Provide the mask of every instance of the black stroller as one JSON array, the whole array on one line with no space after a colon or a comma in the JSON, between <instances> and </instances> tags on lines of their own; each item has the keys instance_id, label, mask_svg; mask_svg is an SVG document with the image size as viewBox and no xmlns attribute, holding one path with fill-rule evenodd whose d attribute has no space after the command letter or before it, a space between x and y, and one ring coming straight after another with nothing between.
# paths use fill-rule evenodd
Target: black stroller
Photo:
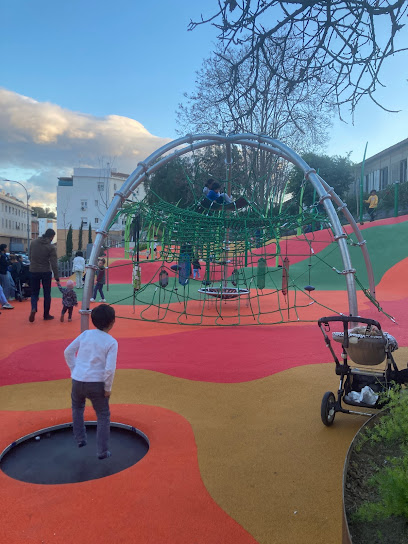
<instances>
[{"instance_id":1,"label":"black stroller","mask_svg":"<svg viewBox=\"0 0 408 544\"><path fill-rule=\"evenodd\" d=\"M31 275L29 271L29 265L24 263L23 264L19 278L19 282L20 292L23 300L31 297L31 288L30 277Z\"/></svg>"},{"instance_id":2,"label":"black stroller","mask_svg":"<svg viewBox=\"0 0 408 544\"><path fill-rule=\"evenodd\" d=\"M334 359L336 376L340 376L340 382L336 398L333 392L326 392L323 397L321 405L321 420L327 426L332 425L337 412L372 416L373 413L343 408L342 403L361 408L381 409L382 397L378 394L408 381L408 370L399 371L391 353L399 347L394 337L387 333L382 331L380 323L371 319L367 319L357 316L334 316L319 319L318 325L322 332L327 346L330 350ZM339 322L343 324L343 332L332 332L333 340L342 343L341 363L337 357L328 334L330 330L330 323ZM379 365L386 360L384 369L376 370L368 367ZM349 359L357 366L350 366ZM354 327L349 329L350 323Z\"/></svg>"}]
</instances>

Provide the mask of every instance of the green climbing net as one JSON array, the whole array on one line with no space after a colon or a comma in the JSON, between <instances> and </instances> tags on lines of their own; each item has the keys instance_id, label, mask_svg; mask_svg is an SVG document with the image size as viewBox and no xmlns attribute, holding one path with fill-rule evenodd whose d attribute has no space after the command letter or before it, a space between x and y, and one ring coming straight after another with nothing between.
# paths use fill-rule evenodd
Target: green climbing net
<instances>
[{"instance_id":1,"label":"green climbing net","mask_svg":"<svg viewBox=\"0 0 408 544\"><path fill-rule=\"evenodd\" d=\"M159 200L153 204L127 202L117 215L126 218L125 239L125 253L131 258L136 270L133 292L129 295L135 310L135 319L192 325L202 324L211 325L269 324L293 321L309 321L306 310L312 303L318 303L312 296L313 287L310 283L310 273L315 252L312 246L319 243L313 232L327 226L327 216L319 211L318 203L294 213L289 209L276 211L276 207L264 213L253 203L247 202L240 208L234 205L209 206L203 197L187 209ZM289 262L294 258L307 260L308 277L291 275ZM290 240L297 241L295 256L288 249ZM326 228L327 235L332 239L331 230ZM336 313L333 309L323 305L326 309Z\"/></svg>"}]
</instances>

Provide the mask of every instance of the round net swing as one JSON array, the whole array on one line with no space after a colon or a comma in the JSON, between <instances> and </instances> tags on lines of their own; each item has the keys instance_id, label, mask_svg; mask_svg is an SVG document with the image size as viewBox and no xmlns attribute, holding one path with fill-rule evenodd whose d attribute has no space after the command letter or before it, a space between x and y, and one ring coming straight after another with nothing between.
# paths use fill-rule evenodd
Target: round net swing
<instances>
[{"instance_id":1,"label":"round net swing","mask_svg":"<svg viewBox=\"0 0 408 544\"><path fill-rule=\"evenodd\" d=\"M347 208L329 186L293 152L281 143L266 136L246 135L187 136L163 147L138 166L115 197L104 221L107 226L99 232L91 257L91 267L109 227L120 218L125 220L125 254L129 260L129 295L119 302L133 306L132 319L189 325L229 325L274 324L295 321L314 321L324 312L358 314L355 282L356 270L351 267L350 250L362 252L370 290L363 290L374 302L374 285L370 261L359 230ZM186 174L185 191L191 190L194 197L188 206L172 204L158 197L154 203L130 201L129 197L135 188L166 164L186 153L194 153L206 146L223 146L226 151L225 178L219 179L231 201L218 198L215 202L197 190L197 180ZM273 154L277 160L288 160L305 171L305 183L312 182L314 189L314 199L311 205L305 207L302 202L304 186L287 203L286 186L277 191L273 184L273 174L264 171L262 179L253 179L253 187L267 178L271 185L270 196L262 207L250 194L240 191L239 181L243 172L234 172L231 149L251 146ZM333 308L319 292L325 288L313 282L314 270L324 268L324 274L338 276L339 288L346 292L340 308ZM341 211L351 225L350 233L345 233L338 215ZM197 177L202 186L211 174L201 171ZM340 207L335 210L332 201ZM121 317L118 305L117 318Z\"/></svg>"}]
</instances>

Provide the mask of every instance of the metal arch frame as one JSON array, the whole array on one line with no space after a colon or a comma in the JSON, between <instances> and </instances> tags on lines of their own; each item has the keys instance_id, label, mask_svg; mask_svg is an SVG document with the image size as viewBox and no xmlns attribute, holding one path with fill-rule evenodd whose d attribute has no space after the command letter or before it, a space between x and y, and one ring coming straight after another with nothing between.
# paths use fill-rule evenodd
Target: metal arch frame
<instances>
[{"instance_id":1,"label":"metal arch frame","mask_svg":"<svg viewBox=\"0 0 408 544\"><path fill-rule=\"evenodd\" d=\"M357 299L354 275L355 271L352 265L346 242L346 235L343 231L342 226L333 205L332 200L336 203L350 223L362 249L367 269L370 290L373 295L375 288L372 267L365 244L357 225L346 206L327 183L296 153L280 141L263 134L256 135L251 133L237 134L204 134L193 135L189 134L166 144L154 152L143 161L138 163L137 167L130 175L119 190L114 193L114 197L103 219L95 239L87 268L81 310L81 331L89 329L90 301L93 286L94 272L103 241L107 234L109 226L124 202L137 187L150 175L169 162L187 153L206 147L225 144L227 149L227 158L230 163L230 152L232 144L261 148L287 160L302 170L306 178L312 183L325 209L333 229L335 239L338 243L344 268L342 272L346 277L346 282L350 315L358 315Z\"/></svg>"}]
</instances>

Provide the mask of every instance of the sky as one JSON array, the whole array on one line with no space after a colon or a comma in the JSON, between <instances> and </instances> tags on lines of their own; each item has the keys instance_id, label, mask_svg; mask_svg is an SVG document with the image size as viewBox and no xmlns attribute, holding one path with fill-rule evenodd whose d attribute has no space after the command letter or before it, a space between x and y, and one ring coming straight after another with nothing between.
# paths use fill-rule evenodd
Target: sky
<instances>
[{"instance_id":1,"label":"sky","mask_svg":"<svg viewBox=\"0 0 408 544\"><path fill-rule=\"evenodd\" d=\"M138 163L163 144L177 137L176 110L185 93L194 91L196 72L215 47L217 31L209 25L201 26L192 32L187 31L189 21L208 14L217 4L216 0L203 2L158 0L147 2L139 0L72 0L63 3L51 0L0 0L0 16L3 24L0 36L0 177L24 182L29 192L32 204L55 207L57 177L71 175L74 167L83 166L101 167L108 161L122 172L131 173ZM385 113L367 99L358 107L354 120L344 111L345 123L334 119L325 151L330 155L351 153L351 160L361 162L366 142L368 157L408 137L408 54L390 61L385 67L383 80L386 85L379 97L384 105L401 111L397 114ZM1 187L25 200L25 194L18 184L0 182Z\"/></svg>"}]
</instances>

